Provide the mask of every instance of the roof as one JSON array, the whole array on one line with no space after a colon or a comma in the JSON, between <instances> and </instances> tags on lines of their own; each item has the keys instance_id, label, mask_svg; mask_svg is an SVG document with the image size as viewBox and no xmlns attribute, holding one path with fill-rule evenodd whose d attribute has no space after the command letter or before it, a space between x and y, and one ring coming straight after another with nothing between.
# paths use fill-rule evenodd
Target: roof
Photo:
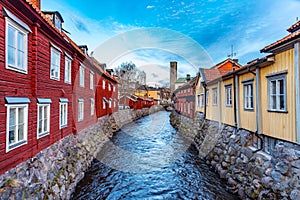
<instances>
[{"instance_id":1,"label":"roof","mask_svg":"<svg viewBox=\"0 0 300 200\"><path fill-rule=\"evenodd\" d=\"M300 29L300 20L298 21L290 27L286 30L291 33L296 31Z\"/></svg>"},{"instance_id":2,"label":"roof","mask_svg":"<svg viewBox=\"0 0 300 200\"><path fill-rule=\"evenodd\" d=\"M199 79L200 75L200 73L197 73L197 76L193 78L189 81L185 83L181 86L177 88L174 92L175 93L178 91L183 90L181 89L191 88L195 87Z\"/></svg>"},{"instance_id":3,"label":"roof","mask_svg":"<svg viewBox=\"0 0 300 200\"><path fill-rule=\"evenodd\" d=\"M300 37L300 31L296 31L298 32L294 32L275 42L267 46L260 50L261 53L265 52L269 52L273 49L280 46L281 45L285 44L295 39L299 39Z\"/></svg>"},{"instance_id":4,"label":"roof","mask_svg":"<svg viewBox=\"0 0 300 200\"><path fill-rule=\"evenodd\" d=\"M178 78L175 83L185 83L186 82L186 78L184 78L180 77L182 78Z\"/></svg>"}]
</instances>

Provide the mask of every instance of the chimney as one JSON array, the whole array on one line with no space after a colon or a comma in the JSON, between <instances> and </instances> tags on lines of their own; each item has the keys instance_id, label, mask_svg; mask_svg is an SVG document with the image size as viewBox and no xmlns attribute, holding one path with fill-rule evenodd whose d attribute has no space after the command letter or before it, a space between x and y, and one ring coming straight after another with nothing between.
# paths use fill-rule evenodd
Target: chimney
<instances>
[{"instance_id":1,"label":"chimney","mask_svg":"<svg viewBox=\"0 0 300 200\"><path fill-rule=\"evenodd\" d=\"M173 61L174 62L170 62L170 89L172 93L175 89L175 83L177 80L177 62Z\"/></svg>"},{"instance_id":2,"label":"chimney","mask_svg":"<svg viewBox=\"0 0 300 200\"><path fill-rule=\"evenodd\" d=\"M190 74L187 74L186 77L187 82L191 80Z\"/></svg>"},{"instance_id":3,"label":"chimney","mask_svg":"<svg viewBox=\"0 0 300 200\"><path fill-rule=\"evenodd\" d=\"M85 55L88 55L88 49L87 45L78 45L78 46L82 51Z\"/></svg>"},{"instance_id":4,"label":"chimney","mask_svg":"<svg viewBox=\"0 0 300 200\"><path fill-rule=\"evenodd\" d=\"M40 10L41 8L40 0L29 0L29 3L35 6Z\"/></svg>"},{"instance_id":5,"label":"chimney","mask_svg":"<svg viewBox=\"0 0 300 200\"><path fill-rule=\"evenodd\" d=\"M236 69L237 64L236 66L237 62L238 64L238 59L233 59L232 67L232 71L235 71Z\"/></svg>"}]
</instances>

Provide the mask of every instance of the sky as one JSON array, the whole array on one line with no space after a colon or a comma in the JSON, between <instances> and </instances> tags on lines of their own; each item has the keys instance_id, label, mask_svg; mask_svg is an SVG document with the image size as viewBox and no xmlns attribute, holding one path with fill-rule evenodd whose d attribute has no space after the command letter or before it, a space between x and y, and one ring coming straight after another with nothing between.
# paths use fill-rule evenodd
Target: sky
<instances>
[{"instance_id":1,"label":"sky","mask_svg":"<svg viewBox=\"0 0 300 200\"><path fill-rule=\"evenodd\" d=\"M60 12L64 20L63 28L69 32L72 39L79 45L88 45L90 53L102 63L106 63L109 68L115 68L123 62L131 61L147 73L147 83L167 84L169 80L169 61L178 61L178 76L182 77L189 73L194 77L198 71L199 67L208 68L228 58L232 45L234 56L243 65L250 61L266 55L259 52L262 48L280 39L289 33L285 30L296 22L296 18L300 16L300 0L259 0L255 1L243 0L199 0L195 1L189 0L100 0L90 0L86 1L78 0L41 0L43 10Z\"/></svg>"}]
</instances>

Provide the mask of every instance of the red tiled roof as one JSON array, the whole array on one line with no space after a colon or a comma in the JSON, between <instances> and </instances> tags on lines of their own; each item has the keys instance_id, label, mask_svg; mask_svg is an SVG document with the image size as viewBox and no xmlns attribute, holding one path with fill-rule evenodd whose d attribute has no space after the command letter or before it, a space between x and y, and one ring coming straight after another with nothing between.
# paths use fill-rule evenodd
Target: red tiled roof
<instances>
[{"instance_id":1,"label":"red tiled roof","mask_svg":"<svg viewBox=\"0 0 300 200\"><path fill-rule=\"evenodd\" d=\"M211 81L215 79L217 79L233 71L231 70L226 70L211 68L213 69L204 69L204 71L205 77L207 82Z\"/></svg>"},{"instance_id":2,"label":"red tiled roof","mask_svg":"<svg viewBox=\"0 0 300 200\"><path fill-rule=\"evenodd\" d=\"M300 38L300 31L299 31L292 33L281 39L267 46L260 50L262 52L267 52L274 48L283 44L297 38Z\"/></svg>"},{"instance_id":3,"label":"red tiled roof","mask_svg":"<svg viewBox=\"0 0 300 200\"><path fill-rule=\"evenodd\" d=\"M289 32L294 32L299 29L300 29L300 21L298 21L286 30Z\"/></svg>"}]
</instances>

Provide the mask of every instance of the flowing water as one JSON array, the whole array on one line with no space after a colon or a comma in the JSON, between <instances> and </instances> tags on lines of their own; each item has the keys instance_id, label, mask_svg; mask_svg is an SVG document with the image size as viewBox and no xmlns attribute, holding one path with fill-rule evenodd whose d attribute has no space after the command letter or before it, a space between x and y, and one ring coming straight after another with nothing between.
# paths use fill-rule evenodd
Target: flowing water
<instances>
[{"instance_id":1,"label":"flowing water","mask_svg":"<svg viewBox=\"0 0 300 200\"><path fill-rule=\"evenodd\" d=\"M79 182L71 199L134 199L199 199L207 200L226 199L233 200L239 198L227 191L225 182L219 178L217 174L197 156L197 151L190 141L183 137L169 124L169 113L162 111L140 119L126 126L114 136L110 142L106 143L104 147L87 171L83 180Z\"/></svg>"}]
</instances>

